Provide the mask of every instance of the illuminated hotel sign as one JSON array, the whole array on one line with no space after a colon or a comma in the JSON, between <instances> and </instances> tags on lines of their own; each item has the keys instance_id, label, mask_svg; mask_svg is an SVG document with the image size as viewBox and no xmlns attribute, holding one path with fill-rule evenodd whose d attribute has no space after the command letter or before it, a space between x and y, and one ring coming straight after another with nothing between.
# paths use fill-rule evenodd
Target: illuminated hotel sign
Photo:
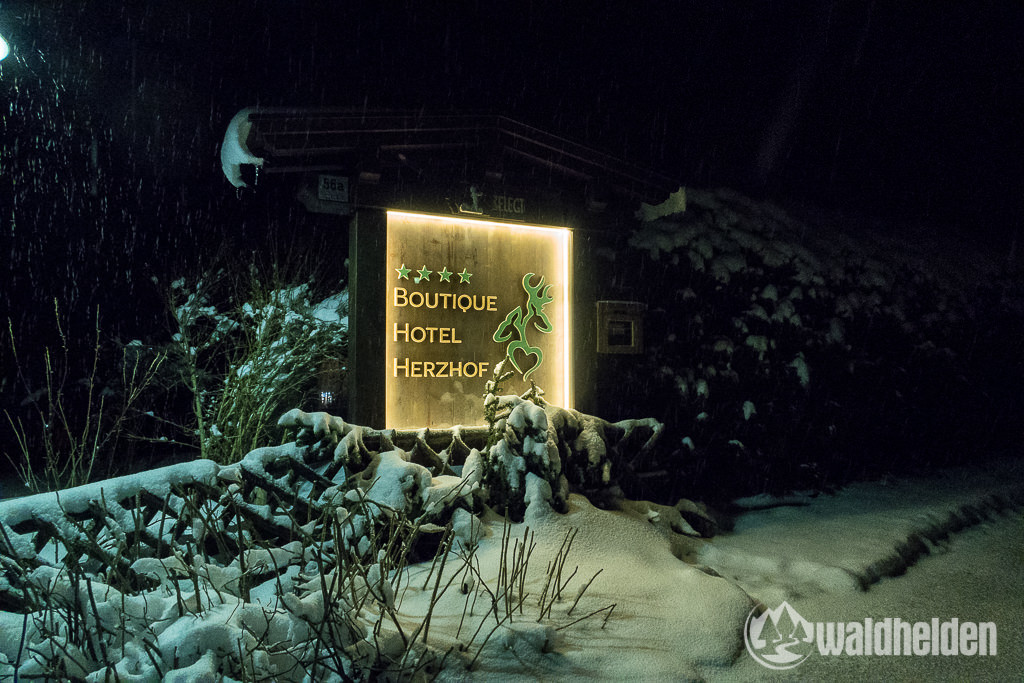
<instances>
[{"instance_id":1,"label":"illuminated hotel sign","mask_svg":"<svg viewBox=\"0 0 1024 683\"><path fill-rule=\"evenodd\" d=\"M570 341L571 235L569 229L391 211L387 213L385 331L385 423L388 428L442 427L483 424L483 391L498 362L508 357L515 375L504 387L504 393L524 393L534 380L545 392L545 399L556 405L572 408Z\"/></svg>"}]
</instances>

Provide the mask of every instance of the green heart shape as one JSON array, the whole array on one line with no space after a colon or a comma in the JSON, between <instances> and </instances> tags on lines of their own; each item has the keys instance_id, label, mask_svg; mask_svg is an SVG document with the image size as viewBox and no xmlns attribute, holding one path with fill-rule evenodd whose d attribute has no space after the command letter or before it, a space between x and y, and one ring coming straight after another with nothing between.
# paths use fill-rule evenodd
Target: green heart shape
<instances>
[{"instance_id":1,"label":"green heart shape","mask_svg":"<svg viewBox=\"0 0 1024 683\"><path fill-rule=\"evenodd\" d=\"M508 356L513 366L519 372L523 374L524 381L528 380L530 374L540 367L543 361L543 351L538 347L531 346L523 342L515 342L508 348ZM536 362L531 365L525 371L516 358L516 352L522 352L526 357L533 356L537 358Z\"/></svg>"}]
</instances>

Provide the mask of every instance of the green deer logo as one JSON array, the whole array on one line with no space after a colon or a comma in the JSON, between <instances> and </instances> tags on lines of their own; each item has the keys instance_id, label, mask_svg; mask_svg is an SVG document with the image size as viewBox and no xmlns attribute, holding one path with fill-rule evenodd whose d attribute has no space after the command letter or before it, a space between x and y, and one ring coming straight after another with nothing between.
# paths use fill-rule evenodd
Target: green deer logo
<instances>
[{"instance_id":1,"label":"green deer logo","mask_svg":"<svg viewBox=\"0 0 1024 683\"><path fill-rule=\"evenodd\" d=\"M553 297L549 294L552 284L545 285L545 279L542 275L537 285L531 285L531 279L535 277L535 273L528 273L523 277L522 285L527 294L526 307L518 306L508 314L493 335L493 341L500 343L508 342L514 333L519 336L507 345L507 356L516 371L522 374L524 381L540 367L544 359L542 349L532 345L527 341L526 332L527 325L532 321L535 328L542 333L551 333L554 329L547 315L543 310L545 306L553 301ZM535 356L537 361L524 372L515 356L516 351L522 351L527 357Z\"/></svg>"}]
</instances>

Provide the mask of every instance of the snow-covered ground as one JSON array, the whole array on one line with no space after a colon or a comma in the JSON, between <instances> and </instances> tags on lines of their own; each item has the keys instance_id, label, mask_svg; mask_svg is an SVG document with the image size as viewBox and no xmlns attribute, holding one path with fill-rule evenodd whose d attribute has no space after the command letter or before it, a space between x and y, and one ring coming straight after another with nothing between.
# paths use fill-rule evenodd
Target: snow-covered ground
<instances>
[{"instance_id":1,"label":"snow-covered ground","mask_svg":"<svg viewBox=\"0 0 1024 683\"><path fill-rule=\"evenodd\" d=\"M738 516L733 532L714 539L697 552L702 559L772 608L785 599L807 620L845 622L898 618L906 622L958 619L962 621L994 622L999 630L996 656L811 656L792 671L773 673L745 655L721 676L721 680L777 679L782 680L1020 680L1024 673L1024 539L1024 461L1004 460L983 465L943 470L922 478L855 484L832 496L820 496L796 505L750 511Z\"/></svg>"},{"instance_id":2,"label":"snow-covered ground","mask_svg":"<svg viewBox=\"0 0 1024 683\"><path fill-rule=\"evenodd\" d=\"M506 526L504 519L488 512L475 558L480 582L495 587L514 541L532 536L522 613L493 632L472 673L465 670L466 659L450 658L440 678L451 680L809 680L1020 680L1024 667L1024 462L1004 459L981 466L944 470L919 478L855 484L834 494L739 500L732 530L706 540L686 532L668 508L633 502L615 511L597 509L584 496L571 495L568 514L559 514L537 496L528 507L523 523ZM998 625L998 648L996 656L824 656L814 653L792 671L772 672L745 653L743 630L748 615L757 602L773 608L784 600L809 621L857 621L890 617L912 622L955 618ZM466 592L449 590L434 604L428 642L441 650L466 639L467 624L479 625L485 599L469 585ZM430 562L411 566L397 605L401 622L411 631L430 607ZM549 617L537 624L547 568L575 532L563 574L579 569ZM207 636L232 632L212 628L250 610L243 604L226 609L230 601L187 619L193 632L205 623ZM4 613L0 651L10 662L16 659L21 617ZM46 504L46 495L0 503L0 518L9 521ZM161 652L186 646L191 631L173 623L157 635ZM209 479L216 466L204 461L173 467L173 479ZM144 474L107 484L109 490L133 487ZM216 657L199 658L189 674L215 667ZM572 615L569 608L579 591L596 574ZM452 560L444 576L452 575L459 563ZM10 676L13 670L0 664L0 675ZM467 650L470 657L483 638ZM598 612L577 624L574 619Z\"/></svg>"},{"instance_id":3,"label":"snow-covered ground","mask_svg":"<svg viewBox=\"0 0 1024 683\"><path fill-rule=\"evenodd\" d=\"M1020 681L1024 673L1024 519L1019 510L957 533L898 577L884 579L865 592L825 593L796 599L790 602L808 620L854 621L869 616L875 618L898 617L906 621L928 621L934 617L996 623L998 630L998 653L991 657L901 656L824 657L814 654L790 673L773 674L748 657L742 658L721 680L735 680L928 681Z\"/></svg>"},{"instance_id":4,"label":"snow-covered ground","mask_svg":"<svg viewBox=\"0 0 1024 683\"><path fill-rule=\"evenodd\" d=\"M833 495L760 502L767 506L738 514L733 531L705 541L673 533L655 517L598 510L581 497L574 497L567 516L540 512L529 521L546 542L537 551L552 555L566 527L582 528L572 561L589 571L598 566L605 569L587 595L597 602L614 602L618 606L603 630L592 624L567 631L552 653L529 659L510 649L483 665L495 681L514 677L574 680L710 680L714 681L785 680L1021 680L1024 666L1024 462L1007 460L981 467L957 468L914 479L857 484ZM864 617L927 621L933 618L997 623L998 647L996 656L812 656L791 671L773 672L745 654L742 628L754 601L773 608L785 600L809 621L863 621ZM721 575L719 579L697 571L700 565Z\"/></svg>"}]
</instances>

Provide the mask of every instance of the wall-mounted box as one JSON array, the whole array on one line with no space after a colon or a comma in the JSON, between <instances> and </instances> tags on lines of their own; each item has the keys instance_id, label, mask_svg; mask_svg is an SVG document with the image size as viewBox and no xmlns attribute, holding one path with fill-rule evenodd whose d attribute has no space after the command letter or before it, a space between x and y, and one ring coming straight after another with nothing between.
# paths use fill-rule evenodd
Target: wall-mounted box
<instances>
[{"instance_id":1,"label":"wall-mounted box","mask_svg":"<svg viewBox=\"0 0 1024 683\"><path fill-rule=\"evenodd\" d=\"M608 354L639 354L643 352L643 321L646 305L639 302L617 301L597 301L597 352Z\"/></svg>"}]
</instances>

